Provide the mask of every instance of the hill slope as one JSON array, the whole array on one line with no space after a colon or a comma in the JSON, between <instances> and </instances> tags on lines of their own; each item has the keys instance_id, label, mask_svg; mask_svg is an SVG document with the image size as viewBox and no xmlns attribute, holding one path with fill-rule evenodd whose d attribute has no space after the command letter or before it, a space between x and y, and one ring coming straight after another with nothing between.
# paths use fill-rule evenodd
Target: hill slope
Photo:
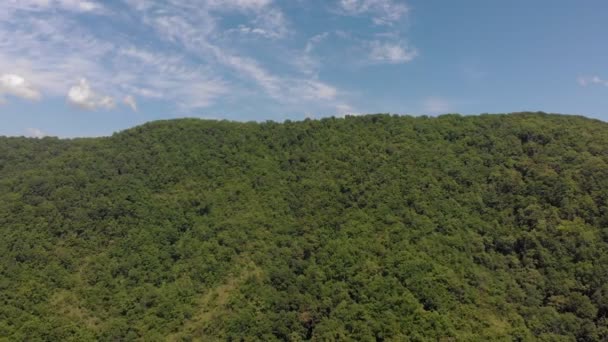
<instances>
[{"instance_id":1,"label":"hill slope","mask_svg":"<svg viewBox=\"0 0 608 342\"><path fill-rule=\"evenodd\" d=\"M154 122L104 138L71 140L0 138L0 335L11 341L162 340L378 340L599 340L608 338L608 124L578 117L526 113L513 115L406 117L379 115L287 123L238 123L190 120Z\"/></svg>"}]
</instances>

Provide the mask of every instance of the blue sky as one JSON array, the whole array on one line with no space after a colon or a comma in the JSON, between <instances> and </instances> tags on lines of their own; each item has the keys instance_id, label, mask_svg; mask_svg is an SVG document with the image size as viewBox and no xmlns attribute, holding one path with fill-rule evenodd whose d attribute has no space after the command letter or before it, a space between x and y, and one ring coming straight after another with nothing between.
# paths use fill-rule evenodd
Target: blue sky
<instances>
[{"instance_id":1,"label":"blue sky","mask_svg":"<svg viewBox=\"0 0 608 342\"><path fill-rule=\"evenodd\" d=\"M151 120L190 117L247 121L300 120L309 117L384 112L418 115L498 113L528 110L577 114L608 120L608 3L604 0L571 1L559 0L459 0L157 0L1 0L0 11L0 135L53 136L69 137L106 135Z\"/></svg>"}]
</instances>

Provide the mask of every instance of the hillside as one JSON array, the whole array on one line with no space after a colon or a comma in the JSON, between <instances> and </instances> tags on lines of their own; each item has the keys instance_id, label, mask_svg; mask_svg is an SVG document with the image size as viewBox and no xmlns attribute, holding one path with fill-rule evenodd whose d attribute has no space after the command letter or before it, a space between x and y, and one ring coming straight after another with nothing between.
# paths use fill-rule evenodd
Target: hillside
<instances>
[{"instance_id":1,"label":"hillside","mask_svg":"<svg viewBox=\"0 0 608 342\"><path fill-rule=\"evenodd\" d=\"M375 341L449 341L488 340L595 341L608 339L608 124L580 117L531 113L504 115L417 117L377 115L280 123L243 123L189 119L153 122L103 138L63 140L53 139L0 138L0 340L13 341L197 341L350 340Z\"/></svg>"}]
</instances>

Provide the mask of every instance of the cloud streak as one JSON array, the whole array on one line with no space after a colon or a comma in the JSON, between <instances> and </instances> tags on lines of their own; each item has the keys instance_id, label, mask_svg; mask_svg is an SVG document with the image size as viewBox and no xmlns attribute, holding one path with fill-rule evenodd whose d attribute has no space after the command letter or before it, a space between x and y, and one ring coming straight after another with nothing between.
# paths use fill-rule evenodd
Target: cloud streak
<instances>
[{"instance_id":1,"label":"cloud streak","mask_svg":"<svg viewBox=\"0 0 608 342\"><path fill-rule=\"evenodd\" d=\"M594 76L582 76L577 79L578 82L580 86L586 87L592 85L601 85L608 86L608 80L603 79L596 75Z\"/></svg>"},{"instance_id":2,"label":"cloud streak","mask_svg":"<svg viewBox=\"0 0 608 342\"><path fill-rule=\"evenodd\" d=\"M6 1L2 7L7 11L15 11L15 10L40 12L41 11L58 9L62 10L82 13L91 12L104 12L104 7L100 2L89 0L4 0Z\"/></svg>"}]
</instances>

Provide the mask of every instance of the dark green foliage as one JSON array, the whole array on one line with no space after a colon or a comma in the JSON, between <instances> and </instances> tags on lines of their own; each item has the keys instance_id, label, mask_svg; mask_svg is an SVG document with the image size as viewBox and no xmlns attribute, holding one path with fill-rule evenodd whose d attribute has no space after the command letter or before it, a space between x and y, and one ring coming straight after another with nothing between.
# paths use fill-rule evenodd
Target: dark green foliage
<instances>
[{"instance_id":1,"label":"dark green foliage","mask_svg":"<svg viewBox=\"0 0 608 342\"><path fill-rule=\"evenodd\" d=\"M608 339L608 124L579 117L525 113L509 115L418 117L379 115L280 123L244 123L184 120L154 122L104 138L75 140L0 138L0 337L10 341L119 341L272 340L451 341L486 340L596 341Z\"/></svg>"}]
</instances>

